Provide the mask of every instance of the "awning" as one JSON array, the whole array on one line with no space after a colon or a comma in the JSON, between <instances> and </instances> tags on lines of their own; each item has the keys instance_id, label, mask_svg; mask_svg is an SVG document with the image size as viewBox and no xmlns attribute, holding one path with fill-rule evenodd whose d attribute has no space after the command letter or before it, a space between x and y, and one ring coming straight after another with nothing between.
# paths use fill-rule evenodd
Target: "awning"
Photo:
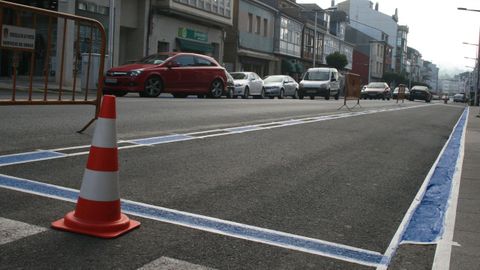
<instances>
[{"instance_id":1,"label":"awning","mask_svg":"<svg viewBox=\"0 0 480 270\"><path fill-rule=\"evenodd\" d=\"M179 45L179 46L182 51L189 52L208 53L214 52L213 51L213 47L211 44L194 41L192 40L177 38Z\"/></svg>"}]
</instances>

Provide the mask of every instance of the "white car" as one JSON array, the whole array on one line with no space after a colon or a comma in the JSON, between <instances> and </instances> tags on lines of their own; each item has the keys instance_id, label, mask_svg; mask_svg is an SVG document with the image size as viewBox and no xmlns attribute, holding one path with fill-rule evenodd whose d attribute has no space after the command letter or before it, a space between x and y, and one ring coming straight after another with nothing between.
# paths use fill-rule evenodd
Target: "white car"
<instances>
[{"instance_id":1,"label":"white car","mask_svg":"<svg viewBox=\"0 0 480 270\"><path fill-rule=\"evenodd\" d=\"M264 82L256 73L252 72L234 72L230 73L234 80L234 88L232 98L236 98L239 96L246 99L251 95L257 98L264 98L265 96Z\"/></svg>"},{"instance_id":2,"label":"white car","mask_svg":"<svg viewBox=\"0 0 480 270\"><path fill-rule=\"evenodd\" d=\"M273 99L275 96L282 100L286 96L290 96L296 99L299 95L298 93L299 85L292 77L285 75L273 75L265 78L264 81L265 95Z\"/></svg>"}]
</instances>

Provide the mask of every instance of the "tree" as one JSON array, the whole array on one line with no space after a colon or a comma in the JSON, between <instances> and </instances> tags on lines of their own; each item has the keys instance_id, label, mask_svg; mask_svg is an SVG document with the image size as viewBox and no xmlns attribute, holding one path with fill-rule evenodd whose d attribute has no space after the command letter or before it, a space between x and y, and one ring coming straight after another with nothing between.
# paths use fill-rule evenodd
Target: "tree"
<instances>
[{"instance_id":1,"label":"tree","mask_svg":"<svg viewBox=\"0 0 480 270\"><path fill-rule=\"evenodd\" d=\"M335 52L331 54L330 54L326 57L326 61L328 65L335 68L339 70L343 70L344 68L348 63L348 61L345 55L340 53L341 52Z\"/></svg>"},{"instance_id":2,"label":"tree","mask_svg":"<svg viewBox=\"0 0 480 270\"><path fill-rule=\"evenodd\" d=\"M385 72L382 77L383 82L384 81L391 86L394 87L400 84L404 84L408 85L408 79L402 74L391 72Z\"/></svg>"}]
</instances>

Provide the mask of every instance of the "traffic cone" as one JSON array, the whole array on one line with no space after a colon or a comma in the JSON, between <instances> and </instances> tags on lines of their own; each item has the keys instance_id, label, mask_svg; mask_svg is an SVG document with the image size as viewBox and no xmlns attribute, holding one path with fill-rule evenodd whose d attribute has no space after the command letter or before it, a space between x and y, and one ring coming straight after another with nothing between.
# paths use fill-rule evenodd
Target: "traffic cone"
<instances>
[{"instance_id":1,"label":"traffic cone","mask_svg":"<svg viewBox=\"0 0 480 270\"><path fill-rule=\"evenodd\" d=\"M115 96L104 95L102 104L96 126L94 131L92 143L75 211L67 213L64 218L52 223L51 226L56 229L90 235L105 238L112 238L120 235L140 226L139 222L130 219L125 215L121 213L120 199L118 185L118 156L115 119L116 119Z\"/></svg>"}]
</instances>

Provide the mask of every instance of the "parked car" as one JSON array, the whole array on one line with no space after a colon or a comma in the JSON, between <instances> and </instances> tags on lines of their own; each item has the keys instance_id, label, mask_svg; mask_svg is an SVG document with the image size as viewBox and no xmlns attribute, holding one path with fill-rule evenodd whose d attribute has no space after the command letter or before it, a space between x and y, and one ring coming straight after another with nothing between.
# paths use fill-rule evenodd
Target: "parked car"
<instances>
[{"instance_id":1,"label":"parked car","mask_svg":"<svg viewBox=\"0 0 480 270\"><path fill-rule=\"evenodd\" d=\"M230 73L226 72L227 78L227 90L226 97L229 98L233 98L234 88L235 88L234 84L234 80Z\"/></svg>"},{"instance_id":2,"label":"parked car","mask_svg":"<svg viewBox=\"0 0 480 270\"><path fill-rule=\"evenodd\" d=\"M456 102L460 102L465 103L466 101L466 95L463 93L458 93L460 94L455 94L453 98L453 101Z\"/></svg>"},{"instance_id":3,"label":"parked car","mask_svg":"<svg viewBox=\"0 0 480 270\"><path fill-rule=\"evenodd\" d=\"M392 95L392 99L397 99L398 95L399 87L396 87L393 92ZM409 99L410 92L408 88L406 86L405 88L405 99Z\"/></svg>"},{"instance_id":4,"label":"parked car","mask_svg":"<svg viewBox=\"0 0 480 270\"><path fill-rule=\"evenodd\" d=\"M254 72L234 72L230 73L234 80L234 85L233 98L240 96L243 98L247 98L251 95L257 98L264 98L265 96L264 83L262 79Z\"/></svg>"},{"instance_id":5,"label":"parked car","mask_svg":"<svg viewBox=\"0 0 480 270\"><path fill-rule=\"evenodd\" d=\"M274 75L265 77L264 82L265 96L272 98L277 97L282 100L285 96L290 96L293 98L298 98L299 92L298 93L299 86L297 82L291 77L286 75Z\"/></svg>"},{"instance_id":6,"label":"parked car","mask_svg":"<svg viewBox=\"0 0 480 270\"><path fill-rule=\"evenodd\" d=\"M373 99L377 99L381 98L383 100L388 99L386 100L390 100L392 93L391 95L391 90L387 83L385 82L370 82L361 92L361 97L364 99L368 99L366 98Z\"/></svg>"},{"instance_id":7,"label":"parked car","mask_svg":"<svg viewBox=\"0 0 480 270\"><path fill-rule=\"evenodd\" d=\"M428 87L426 86L414 86L410 91L409 101L414 101L415 99L422 100L423 100L428 103L429 102L431 101L433 96Z\"/></svg>"},{"instance_id":8,"label":"parked car","mask_svg":"<svg viewBox=\"0 0 480 270\"><path fill-rule=\"evenodd\" d=\"M336 68L309 68L303 77L300 83L299 98L302 99L306 96L310 96L311 99L313 99L317 96L323 96L327 100L332 96L337 100L339 99L340 91L340 85L339 74Z\"/></svg>"},{"instance_id":9,"label":"parked car","mask_svg":"<svg viewBox=\"0 0 480 270\"><path fill-rule=\"evenodd\" d=\"M163 93L170 93L177 98L183 98L189 95L194 94L200 97L207 96L214 98L220 97L226 93L227 83L227 79L226 70L216 62L213 58L203 55L191 53L161 53L148 56L134 63L112 68L107 71L105 78L104 93L110 93L120 97L130 92L138 92L141 97L156 97Z\"/></svg>"}]
</instances>

